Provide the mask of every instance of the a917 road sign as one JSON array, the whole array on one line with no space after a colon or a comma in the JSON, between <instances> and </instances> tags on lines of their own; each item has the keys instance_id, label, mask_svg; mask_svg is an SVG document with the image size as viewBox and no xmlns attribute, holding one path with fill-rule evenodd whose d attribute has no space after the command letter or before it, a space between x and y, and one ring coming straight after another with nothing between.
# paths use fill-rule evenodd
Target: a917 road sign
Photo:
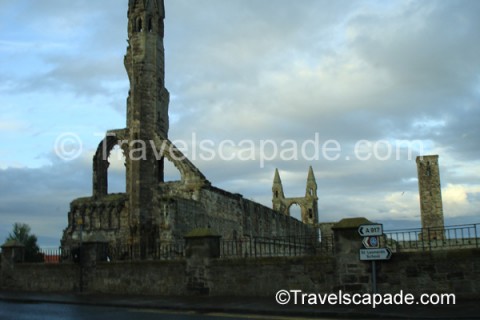
<instances>
[{"instance_id":1,"label":"a917 road sign","mask_svg":"<svg viewBox=\"0 0 480 320\"><path fill-rule=\"evenodd\" d=\"M365 224L359 226L358 231L359 235L364 237L371 236L381 236L383 233L383 225L381 224Z\"/></svg>"}]
</instances>

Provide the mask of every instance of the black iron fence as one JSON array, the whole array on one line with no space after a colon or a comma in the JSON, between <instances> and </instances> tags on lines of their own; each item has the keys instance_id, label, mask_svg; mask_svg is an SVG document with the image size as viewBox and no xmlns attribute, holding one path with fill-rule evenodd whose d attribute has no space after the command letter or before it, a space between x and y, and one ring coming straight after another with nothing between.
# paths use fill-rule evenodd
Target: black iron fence
<instances>
[{"instance_id":1,"label":"black iron fence","mask_svg":"<svg viewBox=\"0 0 480 320\"><path fill-rule=\"evenodd\" d=\"M439 228L421 228L398 230L385 231L384 234L383 244L391 249L395 252L422 251L428 251L444 249L463 248L480 248L480 223L475 224L456 225Z\"/></svg>"},{"instance_id":2,"label":"black iron fence","mask_svg":"<svg viewBox=\"0 0 480 320\"><path fill-rule=\"evenodd\" d=\"M448 226L441 228L419 228L385 231L380 240L381 247L388 247L394 252L427 251L461 248L480 248L480 223ZM245 258L295 256L306 256L323 254L332 255L334 251L333 236L319 238L314 236L292 236L288 237L258 237L220 240L220 252L221 258L228 258L241 257ZM102 260L110 261L133 260L168 260L183 259L185 255L185 240L170 241L151 246L129 245L115 245L105 246ZM38 251L41 258L38 262L51 263L57 263L79 259L80 253L79 248L43 248Z\"/></svg>"},{"instance_id":3,"label":"black iron fence","mask_svg":"<svg viewBox=\"0 0 480 320\"><path fill-rule=\"evenodd\" d=\"M221 240L221 258L246 257L244 258L267 257L296 256L302 256L322 254L333 254L333 236L324 237L321 239L315 236L311 237L289 236L291 237L276 237L268 238L262 237L244 238L228 240Z\"/></svg>"},{"instance_id":4,"label":"black iron fence","mask_svg":"<svg viewBox=\"0 0 480 320\"><path fill-rule=\"evenodd\" d=\"M106 261L137 260L143 259L150 260L167 260L180 259L184 257L184 251L185 245L183 240L179 241L171 242L165 242L157 245L146 247L147 246L142 247L139 245L105 245L103 248L99 247L98 258L100 260ZM57 248L41 248L38 254L39 258L37 262L51 263L70 262L80 262L81 251L80 247L67 248L59 247Z\"/></svg>"},{"instance_id":5,"label":"black iron fence","mask_svg":"<svg viewBox=\"0 0 480 320\"><path fill-rule=\"evenodd\" d=\"M106 247L105 258L107 261L130 260L168 260L183 259L185 254L185 244L184 240L177 240L179 241L165 242L151 246L129 245L115 245Z\"/></svg>"},{"instance_id":6,"label":"black iron fence","mask_svg":"<svg viewBox=\"0 0 480 320\"><path fill-rule=\"evenodd\" d=\"M39 251L38 256L42 258L37 262L51 263L56 264L54 263L59 263L63 261L65 261L71 258L71 250L65 248L59 247L55 247L57 248L40 248Z\"/></svg>"}]
</instances>

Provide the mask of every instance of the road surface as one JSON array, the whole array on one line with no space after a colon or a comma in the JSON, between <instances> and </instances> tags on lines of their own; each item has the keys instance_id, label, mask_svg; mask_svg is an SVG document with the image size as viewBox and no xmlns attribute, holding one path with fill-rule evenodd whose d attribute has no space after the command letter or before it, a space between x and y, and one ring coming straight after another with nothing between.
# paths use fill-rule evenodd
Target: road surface
<instances>
[{"instance_id":1,"label":"road surface","mask_svg":"<svg viewBox=\"0 0 480 320\"><path fill-rule=\"evenodd\" d=\"M148 320L152 319L159 320L165 319L174 320L222 320L267 319L306 319L295 317L264 316L250 315L226 314L213 313L203 314L192 312L173 312L161 310L149 309L143 309L121 308L81 305L40 303L17 303L0 301L0 320L62 320L66 319L71 320L78 320L82 319L95 320L115 319L116 320Z\"/></svg>"}]
</instances>

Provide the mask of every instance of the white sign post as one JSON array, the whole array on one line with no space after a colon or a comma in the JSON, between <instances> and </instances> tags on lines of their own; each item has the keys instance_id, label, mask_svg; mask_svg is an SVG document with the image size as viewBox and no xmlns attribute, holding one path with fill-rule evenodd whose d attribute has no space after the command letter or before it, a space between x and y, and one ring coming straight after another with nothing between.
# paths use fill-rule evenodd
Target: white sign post
<instances>
[{"instance_id":1,"label":"white sign post","mask_svg":"<svg viewBox=\"0 0 480 320\"><path fill-rule=\"evenodd\" d=\"M377 290L376 285L376 260L387 260L391 258L392 253L389 248L380 248L380 241L379 237L383 235L383 224L365 224L359 226L358 231L359 235L363 237L362 243L365 249L360 249L359 253L359 257L361 261L372 261L372 290L375 294Z\"/></svg>"},{"instance_id":2,"label":"white sign post","mask_svg":"<svg viewBox=\"0 0 480 320\"><path fill-rule=\"evenodd\" d=\"M379 248L377 249L360 249L360 260L363 261L388 260L389 260L392 254L391 250L388 248Z\"/></svg>"}]
</instances>

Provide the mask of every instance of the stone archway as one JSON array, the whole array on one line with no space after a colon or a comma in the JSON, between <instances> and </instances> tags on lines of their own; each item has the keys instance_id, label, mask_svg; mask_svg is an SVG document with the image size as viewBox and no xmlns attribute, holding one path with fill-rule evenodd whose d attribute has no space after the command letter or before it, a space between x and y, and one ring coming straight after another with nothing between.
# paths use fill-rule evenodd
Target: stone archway
<instances>
[{"instance_id":1,"label":"stone archway","mask_svg":"<svg viewBox=\"0 0 480 320\"><path fill-rule=\"evenodd\" d=\"M287 210L286 211L288 214L288 216L292 217L300 221L302 221L302 219L304 208L300 203L293 201L287 206Z\"/></svg>"},{"instance_id":2,"label":"stone archway","mask_svg":"<svg viewBox=\"0 0 480 320\"><path fill-rule=\"evenodd\" d=\"M107 171L107 179L108 183L107 185L108 191L107 189L108 194L115 193L126 193L126 183L127 179L126 166L126 156L123 149L117 144L112 149L107 160L109 164Z\"/></svg>"},{"instance_id":3,"label":"stone archway","mask_svg":"<svg viewBox=\"0 0 480 320\"><path fill-rule=\"evenodd\" d=\"M108 193L108 171L109 163L108 159L113 148L118 145L122 148L126 160L128 152L126 145L119 145L120 138L119 137L120 131L115 134L109 134L102 140L98 146L95 154L93 158L93 198L100 198L106 196Z\"/></svg>"},{"instance_id":4,"label":"stone archway","mask_svg":"<svg viewBox=\"0 0 480 320\"><path fill-rule=\"evenodd\" d=\"M156 134L155 137L154 142L158 152L167 160L171 162L179 171L181 176L181 180L182 184L186 185L195 186L199 186L210 185L210 183L197 167L169 140L164 138L160 138L160 136Z\"/></svg>"}]
</instances>

